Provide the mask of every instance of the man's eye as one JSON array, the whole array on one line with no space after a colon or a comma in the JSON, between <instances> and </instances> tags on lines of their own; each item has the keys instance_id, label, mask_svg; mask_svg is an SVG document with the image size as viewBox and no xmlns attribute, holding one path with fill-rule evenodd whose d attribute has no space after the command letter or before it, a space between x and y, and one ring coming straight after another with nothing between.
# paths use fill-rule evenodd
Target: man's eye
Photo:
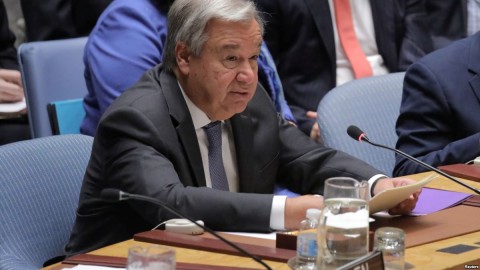
<instances>
[{"instance_id":1,"label":"man's eye","mask_svg":"<svg viewBox=\"0 0 480 270\"><path fill-rule=\"evenodd\" d=\"M225 59L228 61L236 61L239 59L235 56L229 56Z\"/></svg>"},{"instance_id":2,"label":"man's eye","mask_svg":"<svg viewBox=\"0 0 480 270\"><path fill-rule=\"evenodd\" d=\"M257 55L252 56L250 59L253 60L258 60L259 56Z\"/></svg>"}]
</instances>

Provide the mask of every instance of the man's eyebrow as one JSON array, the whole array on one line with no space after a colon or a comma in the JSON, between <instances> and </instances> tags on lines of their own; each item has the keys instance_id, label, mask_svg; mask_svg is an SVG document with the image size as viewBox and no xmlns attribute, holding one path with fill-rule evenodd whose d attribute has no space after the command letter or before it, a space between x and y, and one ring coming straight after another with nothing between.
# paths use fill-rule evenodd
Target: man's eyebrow
<instances>
[{"instance_id":1,"label":"man's eyebrow","mask_svg":"<svg viewBox=\"0 0 480 270\"><path fill-rule=\"evenodd\" d=\"M231 43L233 44L226 44L221 47L222 50L228 50L237 49L241 46L239 44L235 44Z\"/></svg>"}]
</instances>

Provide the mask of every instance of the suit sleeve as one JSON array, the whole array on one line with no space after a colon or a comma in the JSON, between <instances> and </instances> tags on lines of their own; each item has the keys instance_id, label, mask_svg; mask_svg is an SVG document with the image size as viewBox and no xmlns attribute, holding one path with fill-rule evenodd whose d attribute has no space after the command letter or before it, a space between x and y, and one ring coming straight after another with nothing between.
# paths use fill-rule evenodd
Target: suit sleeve
<instances>
[{"instance_id":1,"label":"suit sleeve","mask_svg":"<svg viewBox=\"0 0 480 270\"><path fill-rule=\"evenodd\" d=\"M17 56L17 52L15 46L14 48L15 37L9 28L7 15L5 7L2 0L0 3L0 46L0 68L9 69L14 69L18 70Z\"/></svg>"},{"instance_id":2,"label":"suit sleeve","mask_svg":"<svg viewBox=\"0 0 480 270\"><path fill-rule=\"evenodd\" d=\"M404 35L400 46L398 64L398 71L405 71L408 67L419 59L433 50L432 40L427 26L428 20L423 0L408 0L406 1L397 1L403 6L404 14L403 25L400 27L404 27Z\"/></svg>"},{"instance_id":3,"label":"suit sleeve","mask_svg":"<svg viewBox=\"0 0 480 270\"><path fill-rule=\"evenodd\" d=\"M404 84L404 89L399 117L396 126L396 131L398 135L397 148L435 167L442 165L469 161L480 154L480 149L479 145L480 133L461 138L456 135L457 127L449 102L444 93L443 86L436 74L426 65L422 62L417 62L407 72ZM393 175L398 176L422 172L428 170L397 155Z\"/></svg>"}]
</instances>

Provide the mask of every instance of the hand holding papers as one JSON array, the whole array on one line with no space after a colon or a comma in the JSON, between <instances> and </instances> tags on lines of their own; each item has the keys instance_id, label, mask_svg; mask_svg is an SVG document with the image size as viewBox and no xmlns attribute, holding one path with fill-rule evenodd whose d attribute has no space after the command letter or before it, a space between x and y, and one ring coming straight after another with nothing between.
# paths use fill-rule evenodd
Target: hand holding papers
<instances>
[{"instance_id":1,"label":"hand holding papers","mask_svg":"<svg viewBox=\"0 0 480 270\"><path fill-rule=\"evenodd\" d=\"M375 195L369 202L369 209L370 215L381 211L390 209L407 198L416 191L420 189L427 184L439 175L433 174L424 179L415 183L409 185L397 187L391 189L385 190Z\"/></svg>"}]
</instances>

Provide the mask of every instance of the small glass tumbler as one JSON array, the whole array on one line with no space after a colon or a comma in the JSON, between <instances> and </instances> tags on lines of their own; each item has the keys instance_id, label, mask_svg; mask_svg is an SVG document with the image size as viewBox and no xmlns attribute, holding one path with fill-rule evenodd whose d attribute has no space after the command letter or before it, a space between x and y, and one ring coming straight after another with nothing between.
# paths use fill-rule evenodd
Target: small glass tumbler
<instances>
[{"instance_id":1,"label":"small glass tumbler","mask_svg":"<svg viewBox=\"0 0 480 270\"><path fill-rule=\"evenodd\" d=\"M175 250L169 247L157 245L150 245L148 246L136 246L130 247L128 251L128 255L127 270L176 270L176 255Z\"/></svg>"},{"instance_id":2,"label":"small glass tumbler","mask_svg":"<svg viewBox=\"0 0 480 270\"><path fill-rule=\"evenodd\" d=\"M404 256L405 252L405 234L403 230L398 228L390 227L381 227L375 231L374 242L374 249L378 251L382 251L385 267L386 270L404 270L405 266Z\"/></svg>"}]
</instances>

